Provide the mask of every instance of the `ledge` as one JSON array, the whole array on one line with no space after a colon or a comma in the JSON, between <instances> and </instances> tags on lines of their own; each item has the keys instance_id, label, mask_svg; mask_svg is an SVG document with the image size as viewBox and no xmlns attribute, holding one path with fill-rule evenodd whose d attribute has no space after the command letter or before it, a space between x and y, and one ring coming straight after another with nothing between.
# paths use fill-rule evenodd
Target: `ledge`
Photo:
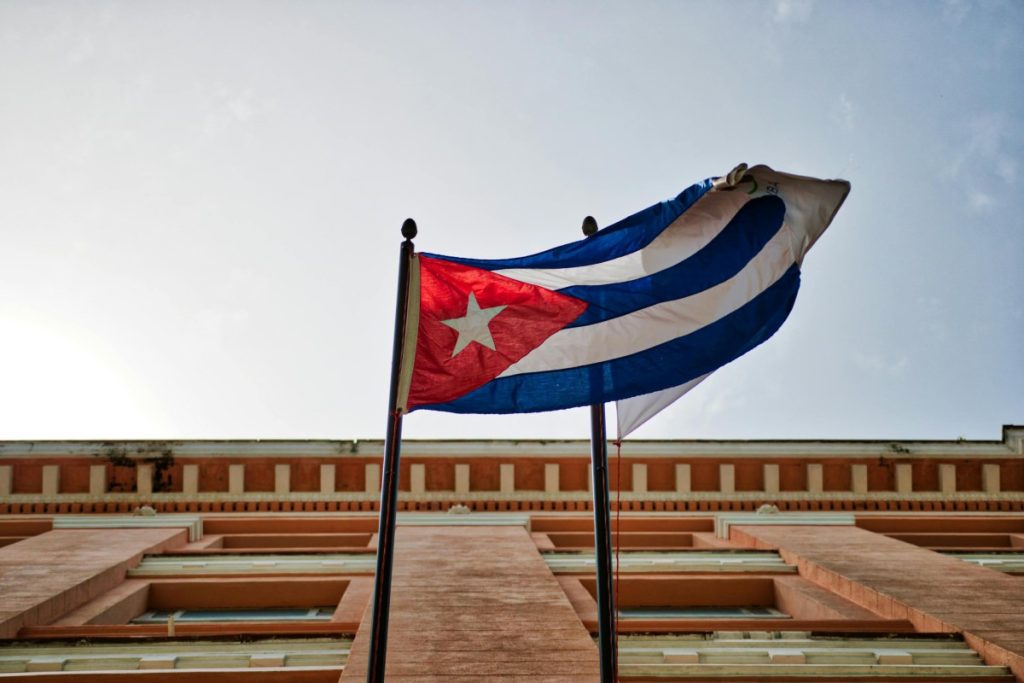
<instances>
[{"instance_id":1,"label":"ledge","mask_svg":"<svg viewBox=\"0 0 1024 683\"><path fill-rule=\"evenodd\" d=\"M153 516L131 515L58 515L53 518L53 529L131 528L186 528L189 532L189 542L199 541L203 535L202 518L198 515L160 513Z\"/></svg>"},{"instance_id":2,"label":"ledge","mask_svg":"<svg viewBox=\"0 0 1024 683\"><path fill-rule=\"evenodd\" d=\"M794 513L775 512L763 514L759 513L728 513L715 515L715 531L717 538L728 539L730 526L855 526L855 514L839 513L802 512Z\"/></svg>"}]
</instances>

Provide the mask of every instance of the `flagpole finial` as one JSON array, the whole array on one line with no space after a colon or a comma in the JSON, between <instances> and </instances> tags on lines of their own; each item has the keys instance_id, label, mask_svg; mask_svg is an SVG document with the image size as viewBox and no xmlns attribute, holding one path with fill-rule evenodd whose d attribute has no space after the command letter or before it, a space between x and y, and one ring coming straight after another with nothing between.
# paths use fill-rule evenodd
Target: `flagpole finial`
<instances>
[{"instance_id":1,"label":"flagpole finial","mask_svg":"<svg viewBox=\"0 0 1024 683\"><path fill-rule=\"evenodd\" d=\"M418 231L416 223L412 218L407 218L403 223L401 230L402 235L408 240L411 240L416 237Z\"/></svg>"},{"instance_id":2,"label":"flagpole finial","mask_svg":"<svg viewBox=\"0 0 1024 683\"><path fill-rule=\"evenodd\" d=\"M598 231L598 226L596 220L591 216L586 216L583 222L582 227L583 234L588 237L594 234Z\"/></svg>"}]
</instances>

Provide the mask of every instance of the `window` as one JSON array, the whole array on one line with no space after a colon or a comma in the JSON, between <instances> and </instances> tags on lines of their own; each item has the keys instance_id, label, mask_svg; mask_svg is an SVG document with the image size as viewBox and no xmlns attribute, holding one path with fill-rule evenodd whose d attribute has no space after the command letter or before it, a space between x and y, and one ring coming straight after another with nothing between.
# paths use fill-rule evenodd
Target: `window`
<instances>
[{"instance_id":1,"label":"window","mask_svg":"<svg viewBox=\"0 0 1024 683\"><path fill-rule=\"evenodd\" d=\"M255 621L329 621L335 611L335 607L325 607L304 608L279 607L254 609L234 608L192 609L171 611L157 610L148 611L131 620L133 624L149 624L166 623L172 616L175 622L232 622Z\"/></svg>"},{"instance_id":2,"label":"window","mask_svg":"<svg viewBox=\"0 0 1024 683\"><path fill-rule=\"evenodd\" d=\"M664 607L649 607L623 608L619 612L622 619L698 619L702 618L719 619L735 618L740 619L764 618L769 619L790 618L790 615L772 607L755 606L751 607L727 606L713 606L685 607L668 606Z\"/></svg>"}]
</instances>

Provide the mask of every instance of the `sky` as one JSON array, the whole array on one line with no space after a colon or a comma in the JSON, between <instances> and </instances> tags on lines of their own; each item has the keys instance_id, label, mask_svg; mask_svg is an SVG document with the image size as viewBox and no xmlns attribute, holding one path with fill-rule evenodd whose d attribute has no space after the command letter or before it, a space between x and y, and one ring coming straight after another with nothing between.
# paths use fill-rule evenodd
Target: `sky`
<instances>
[{"instance_id":1,"label":"sky","mask_svg":"<svg viewBox=\"0 0 1024 683\"><path fill-rule=\"evenodd\" d=\"M633 435L642 439L1000 439L1001 424L1024 424L1024 2L993 1L525 2L102 1L0 0L0 439L381 438L385 431L400 228L406 216L418 221L417 250L482 258L516 257L578 239L584 215L608 224L744 162L853 183L847 203L804 261L801 292L789 320L771 340L721 370ZM405 438L589 438L589 411L575 410L534 415L468 416L418 411L404 419Z\"/></svg>"}]
</instances>

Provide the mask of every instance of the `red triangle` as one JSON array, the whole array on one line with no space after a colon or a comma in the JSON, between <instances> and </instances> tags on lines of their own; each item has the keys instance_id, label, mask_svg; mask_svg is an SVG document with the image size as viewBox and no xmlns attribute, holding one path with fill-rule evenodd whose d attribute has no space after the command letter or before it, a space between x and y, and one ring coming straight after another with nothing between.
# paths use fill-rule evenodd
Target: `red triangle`
<instances>
[{"instance_id":1,"label":"red triangle","mask_svg":"<svg viewBox=\"0 0 1024 683\"><path fill-rule=\"evenodd\" d=\"M556 332L577 318L588 307L584 301L545 288L511 279L489 271L423 255L419 257L420 279L420 315L415 360L408 400L408 408L451 401L489 382ZM453 356L459 332L441 321L466 317L471 292L482 310L504 305L506 307L488 322L494 350L474 340Z\"/></svg>"}]
</instances>

